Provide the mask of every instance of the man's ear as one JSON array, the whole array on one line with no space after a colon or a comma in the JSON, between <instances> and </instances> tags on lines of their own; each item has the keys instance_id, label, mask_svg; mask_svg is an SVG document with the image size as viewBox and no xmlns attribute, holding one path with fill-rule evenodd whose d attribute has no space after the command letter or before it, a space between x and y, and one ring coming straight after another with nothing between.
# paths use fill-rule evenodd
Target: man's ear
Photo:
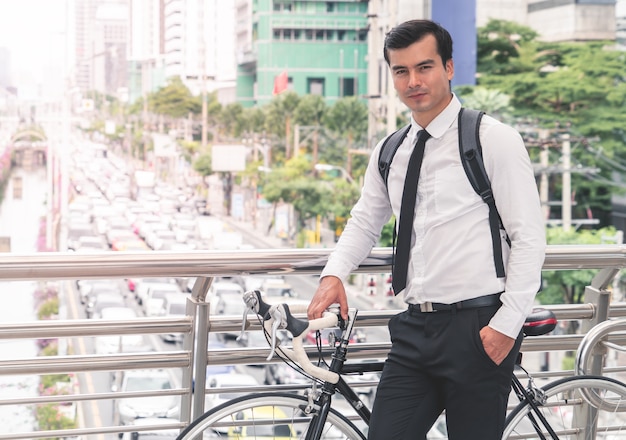
<instances>
[{"instance_id":1,"label":"man's ear","mask_svg":"<svg viewBox=\"0 0 626 440\"><path fill-rule=\"evenodd\" d=\"M450 60L447 60L445 68L446 68L447 76L448 80L451 81L454 76L454 63L452 59L448 59Z\"/></svg>"}]
</instances>

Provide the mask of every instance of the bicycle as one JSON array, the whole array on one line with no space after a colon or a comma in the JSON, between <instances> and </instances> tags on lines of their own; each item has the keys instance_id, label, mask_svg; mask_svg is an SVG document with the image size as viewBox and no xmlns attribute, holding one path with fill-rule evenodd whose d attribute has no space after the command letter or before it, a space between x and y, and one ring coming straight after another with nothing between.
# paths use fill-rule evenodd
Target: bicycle
<instances>
[{"instance_id":1,"label":"bicycle","mask_svg":"<svg viewBox=\"0 0 626 440\"><path fill-rule=\"evenodd\" d=\"M285 304L270 305L265 302L260 291L245 292L244 300L248 308L256 313L261 322L271 348L269 360L274 353L309 377L313 384L304 395L290 393L272 392L239 397L209 410L185 428L177 440L203 438L308 439L340 439L365 440L371 412L346 379L349 375L382 370L383 362L347 363L347 349L358 311L350 308L348 321L343 321L337 311L328 311L319 319L308 321L294 317L294 313L304 313L306 306L290 307ZM541 388L536 386L530 374L522 368L520 355L518 364L528 377L528 386L524 387L514 373L512 380L513 395L520 401L508 414L503 439L523 438L550 439L610 439L608 432L622 434L626 439L626 423L620 421L619 426L605 427L606 421L617 420L614 412L621 412L626 401L626 385L616 380L597 376L574 376L555 381ZM315 365L310 361L301 341L307 332L336 327L342 331L335 343L330 365ZM536 310L527 319L523 329L526 336L546 335L555 328L556 320L551 311ZM332 404L334 394L342 395L356 414L350 417L334 408ZM277 341L276 336L278 329L289 331L293 336L291 347L282 347ZM431 431L435 438L448 438L443 432Z\"/></svg>"}]
</instances>

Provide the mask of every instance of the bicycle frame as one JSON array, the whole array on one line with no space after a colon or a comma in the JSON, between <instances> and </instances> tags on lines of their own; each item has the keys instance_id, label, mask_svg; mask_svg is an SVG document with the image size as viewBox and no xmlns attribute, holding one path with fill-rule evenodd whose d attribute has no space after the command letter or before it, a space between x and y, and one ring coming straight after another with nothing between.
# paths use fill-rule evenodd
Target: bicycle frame
<instances>
[{"instance_id":1,"label":"bicycle frame","mask_svg":"<svg viewBox=\"0 0 626 440\"><path fill-rule=\"evenodd\" d=\"M512 389L520 400L520 403L526 401L532 409L532 412L528 414L528 418L539 437L543 440L547 439L542 433L541 427L535 419L535 415L537 417L543 426L549 433L552 439L558 439L557 435L547 420L538 408L536 393L530 394L528 390L523 386L518 378L513 373L512 382ZM536 391L537 389L531 386L531 390Z\"/></svg>"},{"instance_id":2,"label":"bicycle frame","mask_svg":"<svg viewBox=\"0 0 626 440\"><path fill-rule=\"evenodd\" d=\"M348 323L342 333L341 339L335 348L330 366L329 371L340 373L339 380L336 384L328 382L324 382L321 388L320 393L314 400L316 407L313 411L312 419L305 437L306 440L319 440L321 437L328 413L330 410L333 396L337 391L343 396L354 409L360 418L369 426L371 411L352 388L344 379L342 375L352 373L359 373L382 370L383 362L374 362L357 365L345 365L348 344L350 336L352 332L357 312L359 311L355 310L350 312Z\"/></svg>"}]
</instances>

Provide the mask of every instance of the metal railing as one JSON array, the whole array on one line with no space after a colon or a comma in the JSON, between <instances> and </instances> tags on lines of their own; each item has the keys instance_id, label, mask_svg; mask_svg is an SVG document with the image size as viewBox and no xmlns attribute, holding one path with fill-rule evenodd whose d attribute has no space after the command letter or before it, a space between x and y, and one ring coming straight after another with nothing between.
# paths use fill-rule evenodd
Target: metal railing
<instances>
[{"instance_id":1,"label":"metal railing","mask_svg":"<svg viewBox=\"0 0 626 440\"><path fill-rule=\"evenodd\" d=\"M70 253L4 254L0 255L0 281L35 280L45 282L52 280L72 280L92 278L183 277L198 277L187 302L186 316L182 318L142 318L118 321L79 319L7 323L0 326L0 340L67 338L78 338L111 335L179 333L183 335L182 350L103 355L87 353L0 359L0 376L23 374L89 373L153 368L176 369L182 373L180 386L171 390L139 393L93 392L80 388L74 394L58 396L0 397L0 405L37 405L45 403L103 401L134 396L173 395L181 397L179 422L164 425L126 426L91 426L87 420L77 429L0 434L0 439L54 438L99 435L152 429L181 428L204 412L206 374L193 374L214 365L249 365L266 363L267 348L230 348L217 350L208 348L209 333L241 330L242 317L210 315L207 294L214 277L256 274L302 275L319 273L326 262L330 249L288 250L165 252L74 254ZM591 284L586 287L584 304L549 306L560 320L583 320L583 332L609 318L626 316L626 303L611 304L609 287L621 269L626 266L626 245L578 246L548 246L544 270L600 269ZM584 334L538 336L524 341L524 351L576 350ZM369 257L355 272L366 273L389 272L392 251L388 248L375 248ZM389 348L388 343L359 343L351 345L351 359L384 358ZM388 320L397 310L376 311L361 310L358 319L358 327L386 326ZM257 322L249 321L248 330L261 330ZM247 388L253 393L265 387ZM546 374L569 374L561 371ZM312 346L310 356L317 355Z\"/></svg>"}]
</instances>

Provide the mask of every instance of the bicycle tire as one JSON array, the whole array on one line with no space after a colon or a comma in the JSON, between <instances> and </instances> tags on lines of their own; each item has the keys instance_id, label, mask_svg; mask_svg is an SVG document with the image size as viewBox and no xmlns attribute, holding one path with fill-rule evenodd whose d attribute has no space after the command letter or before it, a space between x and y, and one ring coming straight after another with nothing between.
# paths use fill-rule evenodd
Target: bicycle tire
<instances>
[{"instance_id":1,"label":"bicycle tire","mask_svg":"<svg viewBox=\"0 0 626 440\"><path fill-rule=\"evenodd\" d=\"M572 376L552 382L541 388L545 392L546 402L538 407L560 439L584 439L588 440L603 439L626 438L626 414L619 410L626 401L626 385L614 379L600 376ZM533 410L527 401L523 401L508 414L502 439L536 439L540 438L534 429L528 414ZM544 427L541 430L545 438L551 438ZM593 404L589 405L589 395L591 395Z\"/></svg>"},{"instance_id":2,"label":"bicycle tire","mask_svg":"<svg viewBox=\"0 0 626 440\"><path fill-rule=\"evenodd\" d=\"M611 346L606 344L611 336L621 336L621 340L626 331L626 320L621 319L609 320L600 323L591 328L585 335L579 346L576 354L575 371L577 375L596 375L609 376L603 371L611 354Z\"/></svg>"},{"instance_id":3,"label":"bicycle tire","mask_svg":"<svg viewBox=\"0 0 626 440\"><path fill-rule=\"evenodd\" d=\"M226 438L231 439L244 438L256 438L254 433L247 432L251 429L268 431L266 427L271 426L269 438L275 437L294 439L304 438L311 417L304 414L300 408L309 402L304 396L286 393L264 393L260 394L242 396L226 402L206 412L185 428L178 436L176 440L186 440L210 438ZM321 438L360 440L365 440L365 435L345 416L331 407ZM260 413L261 417L257 418Z\"/></svg>"}]
</instances>

